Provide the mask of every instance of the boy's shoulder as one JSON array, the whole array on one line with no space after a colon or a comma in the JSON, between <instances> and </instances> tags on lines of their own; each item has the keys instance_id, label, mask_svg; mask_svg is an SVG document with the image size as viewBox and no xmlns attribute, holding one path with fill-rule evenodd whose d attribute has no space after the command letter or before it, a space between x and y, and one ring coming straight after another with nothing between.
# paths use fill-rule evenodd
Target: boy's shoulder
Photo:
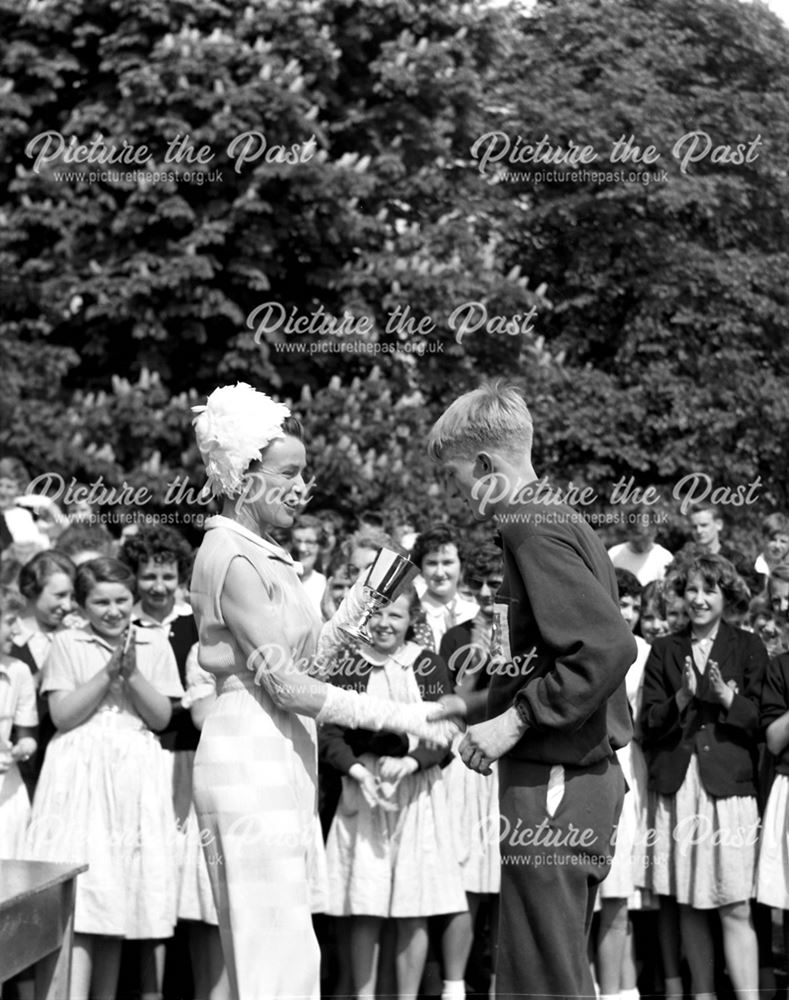
<instances>
[{"instance_id":1,"label":"boy's shoulder","mask_svg":"<svg viewBox=\"0 0 789 1000\"><path fill-rule=\"evenodd\" d=\"M508 537L547 539L551 537L573 535L596 536L583 514L566 504L552 501L548 499L537 499L521 504L514 502L510 505L508 510L497 515L499 526L503 536Z\"/></svg>"}]
</instances>

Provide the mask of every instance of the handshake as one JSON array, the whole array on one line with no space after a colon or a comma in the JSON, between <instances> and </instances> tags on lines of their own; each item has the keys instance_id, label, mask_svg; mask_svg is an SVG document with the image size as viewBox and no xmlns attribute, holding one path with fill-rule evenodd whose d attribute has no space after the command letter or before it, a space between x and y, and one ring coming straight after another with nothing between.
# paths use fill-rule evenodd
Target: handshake
<instances>
[{"instance_id":1,"label":"handshake","mask_svg":"<svg viewBox=\"0 0 789 1000\"><path fill-rule=\"evenodd\" d=\"M466 728L465 719L467 708L465 701L458 695L443 695L438 702L425 703L426 713L423 732L411 731L430 747L436 749L449 749L460 734L464 732Z\"/></svg>"},{"instance_id":2,"label":"handshake","mask_svg":"<svg viewBox=\"0 0 789 1000\"><path fill-rule=\"evenodd\" d=\"M439 702L428 705L427 725L437 727L447 727L447 729L437 729L425 739L440 747L450 745L458 734L464 731L464 736L456 748L461 759L468 768L484 775L492 774L492 764L514 747L525 734L527 726L514 706L497 717L467 728L464 723L465 703L458 695L449 695L441 698ZM448 738L449 743L441 742Z\"/></svg>"}]
</instances>

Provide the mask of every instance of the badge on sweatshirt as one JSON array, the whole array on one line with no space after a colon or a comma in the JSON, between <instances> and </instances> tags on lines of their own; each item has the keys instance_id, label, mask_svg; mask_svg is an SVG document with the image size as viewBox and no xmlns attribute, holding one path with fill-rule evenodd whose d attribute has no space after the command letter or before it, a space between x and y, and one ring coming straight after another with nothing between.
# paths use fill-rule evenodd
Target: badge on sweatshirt
<instances>
[{"instance_id":1,"label":"badge on sweatshirt","mask_svg":"<svg viewBox=\"0 0 789 1000\"><path fill-rule=\"evenodd\" d=\"M494 613L491 637L491 657L500 658L508 663L512 658L509 627L509 604L499 599L494 602Z\"/></svg>"}]
</instances>

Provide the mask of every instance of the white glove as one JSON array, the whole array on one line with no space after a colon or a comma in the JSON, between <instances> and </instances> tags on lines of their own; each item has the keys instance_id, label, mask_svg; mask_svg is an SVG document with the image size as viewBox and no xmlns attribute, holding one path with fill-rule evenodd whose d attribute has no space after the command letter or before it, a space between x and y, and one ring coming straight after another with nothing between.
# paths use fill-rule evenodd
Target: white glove
<instances>
[{"instance_id":1,"label":"white glove","mask_svg":"<svg viewBox=\"0 0 789 1000\"><path fill-rule=\"evenodd\" d=\"M314 662L318 670L318 676L325 671L330 660L338 648L349 641L349 637L341 631L341 627L356 624L361 617L366 603L364 592L365 588L363 583L366 573L360 573L353 586L348 592L332 618L323 625L318 642L317 652Z\"/></svg>"},{"instance_id":2,"label":"white glove","mask_svg":"<svg viewBox=\"0 0 789 1000\"><path fill-rule=\"evenodd\" d=\"M317 723L332 723L350 729L385 730L413 735L438 747L449 747L459 730L458 725L449 719L431 723L428 716L441 707L433 703L418 702L414 703L399 703L357 692L329 686L326 700L316 718Z\"/></svg>"}]
</instances>

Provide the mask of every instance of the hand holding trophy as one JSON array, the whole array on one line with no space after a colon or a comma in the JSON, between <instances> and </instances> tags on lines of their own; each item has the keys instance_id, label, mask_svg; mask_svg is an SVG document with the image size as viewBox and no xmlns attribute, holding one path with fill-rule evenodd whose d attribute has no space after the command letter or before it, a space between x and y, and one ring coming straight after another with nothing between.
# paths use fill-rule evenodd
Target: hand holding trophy
<instances>
[{"instance_id":1,"label":"hand holding trophy","mask_svg":"<svg viewBox=\"0 0 789 1000\"><path fill-rule=\"evenodd\" d=\"M358 625L341 626L343 632L355 639L372 645L373 639L368 630L368 623L375 614L398 597L414 580L419 572L418 567L408 559L390 549L382 548L370 568L364 586L370 591Z\"/></svg>"},{"instance_id":2,"label":"hand holding trophy","mask_svg":"<svg viewBox=\"0 0 789 1000\"><path fill-rule=\"evenodd\" d=\"M413 582L418 573L418 567L407 558L387 548L382 548L369 570L364 586L368 595L358 623L339 626L345 634L370 645L374 645L374 637L369 633L368 625L373 616L399 597ZM413 724L404 728L417 735L428 745L434 748L448 747L464 727L462 717L465 713L465 705L452 695L453 701L452 707L439 703L425 703L423 707L425 713L422 723L417 729ZM391 705L388 712L393 716L397 709ZM458 710L457 702L463 707Z\"/></svg>"}]
</instances>

